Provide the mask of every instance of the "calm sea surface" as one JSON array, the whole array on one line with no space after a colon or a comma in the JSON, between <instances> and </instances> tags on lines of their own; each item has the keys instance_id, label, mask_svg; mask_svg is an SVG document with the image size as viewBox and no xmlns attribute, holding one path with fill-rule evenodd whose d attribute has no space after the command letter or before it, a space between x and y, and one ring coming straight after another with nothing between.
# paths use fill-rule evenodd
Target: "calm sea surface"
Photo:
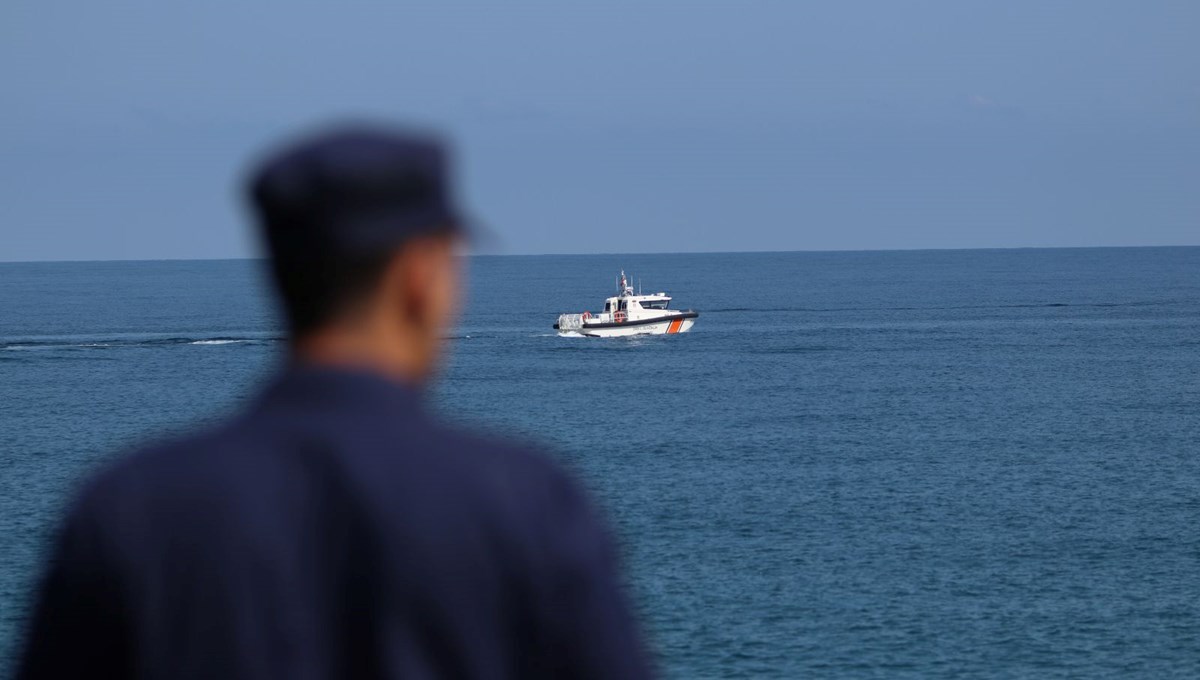
<instances>
[{"instance_id":1,"label":"calm sea surface","mask_svg":"<svg viewBox=\"0 0 1200 680\"><path fill-rule=\"evenodd\" d=\"M472 258L471 297L435 400L453 417L532 435L552 445L596 494L623 539L629 575L648 632L668 677L1200 677L1200 248L677 255ZM284 352L253 261L0 264L0 659L13 652L45 539L74 483L129 444L214 419L243 403ZM621 268L702 313L691 335L627 340L558 338L550 328L559 312L599 308Z\"/></svg>"}]
</instances>

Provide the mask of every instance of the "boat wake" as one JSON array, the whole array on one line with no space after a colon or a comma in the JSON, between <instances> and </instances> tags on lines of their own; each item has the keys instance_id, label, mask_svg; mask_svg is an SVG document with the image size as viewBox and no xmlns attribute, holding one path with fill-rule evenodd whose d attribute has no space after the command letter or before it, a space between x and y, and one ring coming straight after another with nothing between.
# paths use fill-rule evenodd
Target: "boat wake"
<instances>
[{"instance_id":1,"label":"boat wake","mask_svg":"<svg viewBox=\"0 0 1200 680\"><path fill-rule=\"evenodd\" d=\"M13 338L0 338L0 351L78 351L177 346L265 345L281 342L284 338L273 333L259 333L250 332L242 334L197 336L158 334L132 334L93 338L67 335L63 336L29 336Z\"/></svg>"}]
</instances>

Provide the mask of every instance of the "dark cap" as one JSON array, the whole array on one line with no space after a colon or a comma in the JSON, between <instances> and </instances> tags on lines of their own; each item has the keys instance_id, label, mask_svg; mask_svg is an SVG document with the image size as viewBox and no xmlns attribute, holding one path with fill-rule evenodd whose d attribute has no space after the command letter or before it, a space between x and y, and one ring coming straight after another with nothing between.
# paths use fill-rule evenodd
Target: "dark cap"
<instances>
[{"instance_id":1,"label":"dark cap","mask_svg":"<svg viewBox=\"0 0 1200 680\"><path fill-rule=\"evenodd\" d=\"M249 195L260 219L268 245L275 254L365 254L393 247L412 237L437 232L466 233L466 223L454 204L449 184L449 160L442 144L434 137L381 127L348 126L329 129L302 139L269 156L251 176Z\"/></svg>"}]
</instances>

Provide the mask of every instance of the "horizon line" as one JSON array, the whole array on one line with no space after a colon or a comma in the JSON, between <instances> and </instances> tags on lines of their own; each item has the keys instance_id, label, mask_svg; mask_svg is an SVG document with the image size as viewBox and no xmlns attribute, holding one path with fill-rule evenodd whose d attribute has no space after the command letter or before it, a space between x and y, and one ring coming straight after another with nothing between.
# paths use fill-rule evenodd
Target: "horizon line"
<instances>
[{"instance_id":1,"label":"horizon line","mask_svg":"<svg viewBox=\"0 0 1200 680\"><path fill-rule=\"evenodd\" d=\"M1200 248L1200 244L1143 244L1136 245L1050 246L1008 246L952 247L799 249L777 250L706 250L684 251L628 252L601 252L589 253L569 252L513 253L467 252L467 257L589 257L711 255L790 254L884 253L947 252L1030 250L1078 250L1176 248ZM149 262L213 262L266 260L268 255L233 257L166 257L130 258L0 260L0 264L118 263Z\"/></svg>"}]
</instances>

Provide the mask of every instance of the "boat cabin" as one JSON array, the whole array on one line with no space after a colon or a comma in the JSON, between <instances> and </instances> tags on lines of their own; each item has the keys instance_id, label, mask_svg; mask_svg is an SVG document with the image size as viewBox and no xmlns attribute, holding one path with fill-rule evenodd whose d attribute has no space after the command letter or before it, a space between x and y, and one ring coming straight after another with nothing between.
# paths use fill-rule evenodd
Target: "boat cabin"
<instances>
[{"instance_id":1,"label":"boat cabin","mask_svg":"<svg viewBox=\"0 0 1200 680\"><path fill-rule=\"evenodd\" d=\"M642 311L659 311L668 309L671 297L661 292L656 294L646 295L624 295L607 298L604 307L604 313L626 312L627 315L633 315Z\"/></svg>"}]
</instances>

